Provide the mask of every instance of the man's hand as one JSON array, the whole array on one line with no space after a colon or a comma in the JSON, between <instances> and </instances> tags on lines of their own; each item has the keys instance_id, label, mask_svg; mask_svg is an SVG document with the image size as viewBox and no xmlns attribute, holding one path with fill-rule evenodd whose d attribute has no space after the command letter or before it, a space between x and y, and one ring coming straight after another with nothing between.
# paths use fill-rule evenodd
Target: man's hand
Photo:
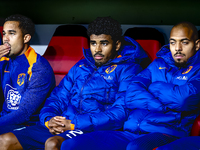
<instances>
[{"instance_id":1,"label":"man's hand","mask_svg":"<svg viewBox=\"0 0 200 150\"><path fill-rule=\"evenodd\" d=\"M48 124L49 128L49 132L55 135L55 134L59 134L62 133L67 130L71 130L71 120L67 120L65 117L59 116L55 116L57 117L54 117L50 119Z\"/></svg>"},{"instance_id":2,"label":"man's hand","mask_svg":"<svg viewBox=\"0 0 200 150\"><path fill-rule=\"evenodd\" d=\"M5 43L4 45L0 45L0 58L9 53L9 52L11 48L9 44Z\"/></svg>"}]
</instances>

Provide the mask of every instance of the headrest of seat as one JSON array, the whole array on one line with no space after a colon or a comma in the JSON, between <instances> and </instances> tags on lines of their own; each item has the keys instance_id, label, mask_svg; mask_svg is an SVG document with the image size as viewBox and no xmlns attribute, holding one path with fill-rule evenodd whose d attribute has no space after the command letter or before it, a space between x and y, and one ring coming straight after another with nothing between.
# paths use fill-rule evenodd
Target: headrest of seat
<instances>
[{"instance_id":1,"label":"headrest of seat","mask_svg":"<svg viewBox=\"0 0 200 150\"><path fill-rule=\"evenodd\" d=\"M1 46L3 42L2 39L1 32L0 34L0 44Z\"/></svg>"},{"instance_id":2,"label":"headrest of seat","mask_svg":"<svg viewBox=\"0 0 200 150\"><path fill-rule=\"evenodd\" d=\"M4 42L2 42L3 40L2 41L3 33L3 26L0 26L0 42L1 40L0 45Z\"/></svg>"},{"instance_id":3,"label":"headrest of seat","mask_svg":"<svg viewBox=\"0 0 200 150\"><path fill-rule=\"evenodd\" d=\"M164 37L162 33L157 30L157 29L149 27L133 27L135 28L131 28L127 29L125 33L124 32L124 36L128 36L134 39L135 40L141 39L156 40L160 42L162 47L165 43Z\"/></svg>"},{"instance_id":4,"label":"headrest of seat","mask_svg":"<svg viewBox=\"0 0 200 150\"><path fill-rule=\"evenodd\" d=\"M156 57L157 59L156 54L161 47L161 45L159 41L155 40L148 40L144 39L142 40L136 40L142 47L148 55L149 57L152 61L153 61Z\"/></svg>"},{"instance_id":5,"label":"headrest of seat","mask_svg":"<svg viewBox=\"0 0 200 150\"><path fill-rule=\"evenodd\" d=\"M48 60L52 67L54 71L54 73L62 73L66 74L73 65L77 62L84 57L82 49L85 48L85 49L89 48L88 43L88 39L84 37L59 36L55 36L54 38L53 36L43 56L44 57Z\"/></svg>"},{"instance_id":6,"label":"headrest of seat","mask_svg":"<svg viewBox=\"0 0 200 150\"><path fill-rule=\"evenodd\" d=\"M88 38L87 31L87 30L84 26L80 25L60 25L62 26L58 26L55 31L53 36L82 36Z\"/></svg>"}]
</instances>

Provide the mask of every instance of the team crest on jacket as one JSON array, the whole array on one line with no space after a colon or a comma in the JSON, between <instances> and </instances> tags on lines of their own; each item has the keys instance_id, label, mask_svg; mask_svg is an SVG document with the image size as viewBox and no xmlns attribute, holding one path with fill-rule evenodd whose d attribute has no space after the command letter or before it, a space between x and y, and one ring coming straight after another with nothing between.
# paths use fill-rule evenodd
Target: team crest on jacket
<instances>
[{"instance_id":1,"label":"team crest on jacket","mask_svg":"<svg viewBox=\"0 0 200 150\"><path fill-rule=\"evenodd\" d=\"M17 89L10 86L11 85L6 85L6 90L5 90L7 97L6 96L7 107L8 109L17 110L19 108L19 104L21 99L21 95L20 94L17 90Z\"/></svg>"},{"instance_id":2,"label":"team crest on jacket","mask_svg":"<svg viewBox=\"0 0 200 150\"><path fill-rule=\"evenodd\" d=\"M109 67L104 71L108 74L114 71L117 66L116 64L114 65L113 65Z\"/></svg>"},{"instance_id":3,"label":"team crest on jacket","mask_svg":"<svg viewBox=\"0 0 200 150\"><path fill-rule=\"evenodd\" d=\"M20 86L24 84L25 76L25 75L26 74L22 73L18 75L17 84Z\"/></svg>"},{"instance_id":4,"label":"team crest on jacket","mask_svg":"<svg viewBox=\"0 0 200 150\"><path fill-rule=\"evenodd\" d=\"M190 72L193 67L194 66L189 66L189 67L186 71L182 72L182 74L186 74Z\"/></svg>"}]
</instances>

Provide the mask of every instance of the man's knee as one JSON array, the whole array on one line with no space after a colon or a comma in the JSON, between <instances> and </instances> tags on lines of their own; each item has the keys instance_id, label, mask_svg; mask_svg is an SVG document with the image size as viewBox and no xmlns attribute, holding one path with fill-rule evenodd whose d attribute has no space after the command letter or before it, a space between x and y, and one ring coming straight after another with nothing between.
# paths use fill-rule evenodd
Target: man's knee
<instances>
[{"instance_id":1,"label":"man's knee","mask_svg":"<svg viewBox=\"0 0 200 150\"><path fill-rule=\"evenodd\" d=\"M72 150L81 149L88 149L84 146L86 145L83 145L78 142L78 145L76 139L77 138L74 138L66 140L62 143L60 150L64 150L68 149Z\"/></svg>"},{"instance_id":2,"label":"man's knee","mask_svg":"<svg viewBox=\"0 0 200 150\"><path fill-rule=\"evenodd\" d=\"M54 136L52 137L51 137L48 139L47 140L45 143L45 149L60 149L62 143L65 139L63 137L59 136Z\"/></svg>"},{"instance_id":3,"label":"man's knee","mask_svg":"<svg viewBox=\"0 0 200 150\"><path fill-rule=\"evenodd\" d=\"M132 142L130 142L127 146L126 150L140 150L140 146Z\"/></svg>"},{"instance_id":4,"label":"man's knee","mask_svg":"<svg viewBox=\"0 0 200 150\"><path fill-rule=\"evenodd\" d=\"M18 149L23 149L15 135L13 133L9 132L10 133L7 133L0 135L0 148L1 150L6 149L13 149L11 150Z\"/></svg>"},{"instance_id":5,"label":"man's knee","mask_svg":"<svg viewBox=\"0 0 200 150\"><path fill-rule=\"evenodd\" d=\"M14 134L9 132L10 133L7 133L0 135L0 147L3 143L3 145L6 144L11 144L15 142L16 142L15 139L16 138Z\"/></svg>"}]
</instances>

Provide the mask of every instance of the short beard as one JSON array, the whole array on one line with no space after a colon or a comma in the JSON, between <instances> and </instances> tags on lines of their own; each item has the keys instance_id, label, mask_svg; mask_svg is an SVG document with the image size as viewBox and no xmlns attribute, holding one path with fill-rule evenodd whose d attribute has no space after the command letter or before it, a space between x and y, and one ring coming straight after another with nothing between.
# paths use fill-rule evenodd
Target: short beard
<instances>
[{"instance_id":1,"label":"short beard","mask_svg":"<svg viewBox=\"0 0 200 150\"><path fill-rule=\"evenodd\" d=\"M100 67L104 64L101 62L95 62L95 66L98 67Z\"/></svg>"},{"instance_id":2,"label":"short beard","mask_svg":"<svg viewBox=\"0 0 200 150\"><path fill-rule=\"evenodd\" d=\"M179 62L175 62L175 66L179 67L180 68L186 68L187 67L187 63L185 62L180 62L182 63Z\"/></svg>"},{"instance_id":3,"label":"short beard","mask_svg":"<svg viewBox=\"0 0 200 150\"><path fill-rule=\"evenodd\" d=\"M116 55L117 56L118 53L115 49L112 51L112 55L110 59L115 59ZM95 60L95 66L97 67L101 67L103 65L107 63L108 62L102 63L104 62L96 62ZM102 53L98 53L98 51L95 55L97 54L101 54ZM108 59L108 61L109 61L109 60Z\"/></svg>"}]
</instances>

